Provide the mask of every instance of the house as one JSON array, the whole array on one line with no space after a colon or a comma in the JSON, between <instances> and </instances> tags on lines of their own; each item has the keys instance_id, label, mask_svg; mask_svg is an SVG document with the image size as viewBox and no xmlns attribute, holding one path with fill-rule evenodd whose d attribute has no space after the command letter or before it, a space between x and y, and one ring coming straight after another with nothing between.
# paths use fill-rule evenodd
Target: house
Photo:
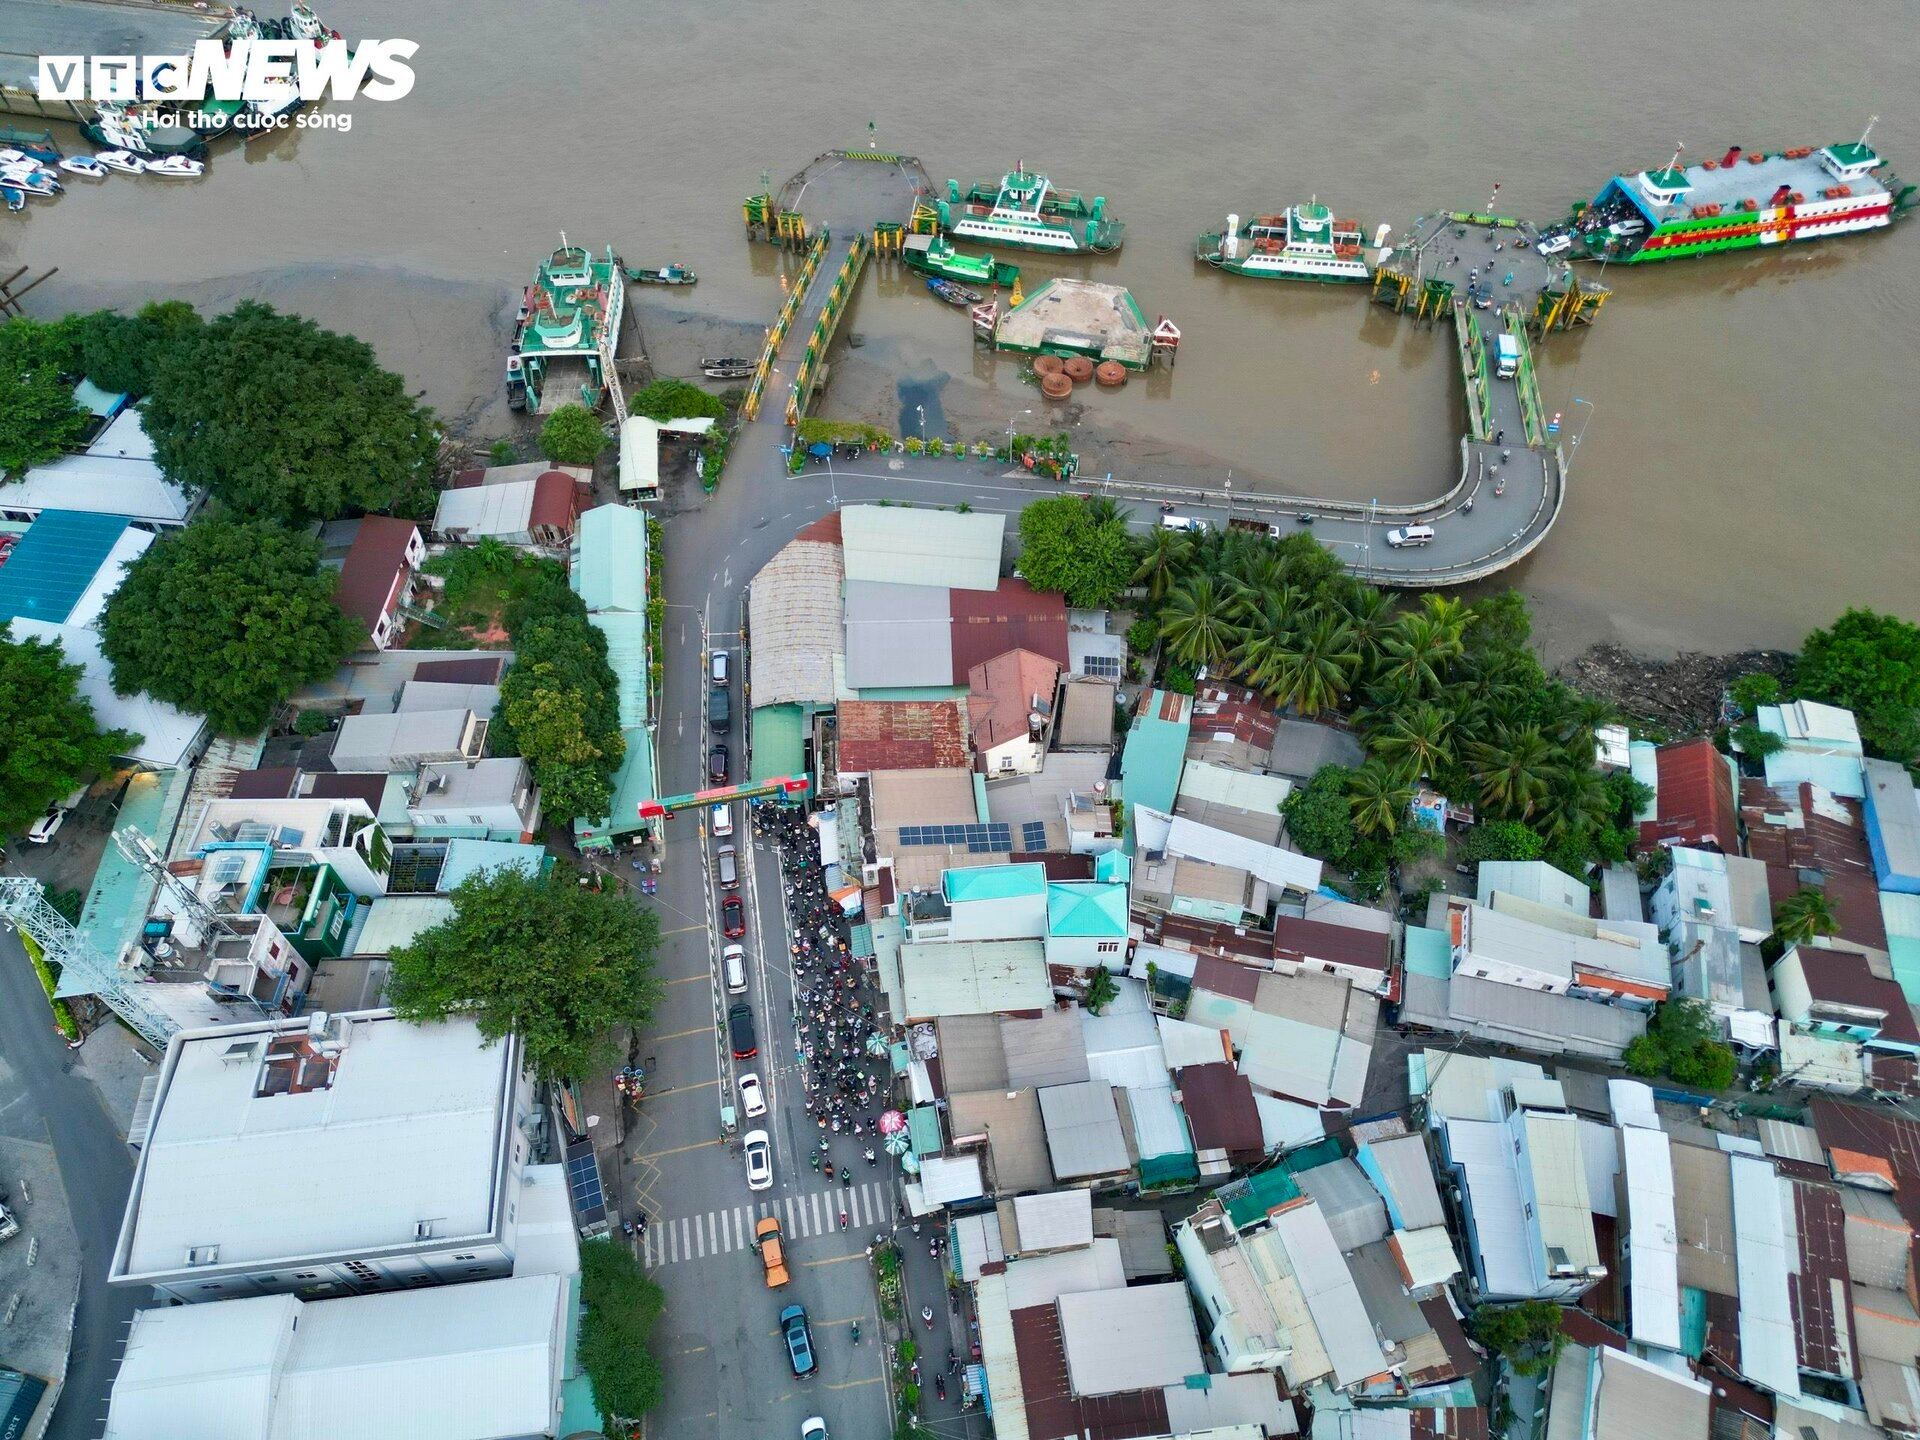
<instances>
[{"instance_id":1,"label":"house","mask_svg":"<svg viewBox=\"0 0 1920 1440\"><path fill-rule=\"evenodd\" d=\"M1045 945L1047 962L1057 981L1085 974L1098 965L1118 972L1124 968L1127 949L1129 905L1129 888L1126 882L1093 880L1052 883L1046 887L1046 916Z\"/></svg>"},{"instance_id":2,"label":"house","mask_svg":"<svg viewBox=\"0 0 1920 1440\"><path fill-rule=\"evenodd\" d=\"M1543 861L1482 861L1477 865L1476 894L1480 905L1493 906L1496 894L1505 894L1573 916L1586 917L1590 912L1592 893L1585 883Z\"/></svg>"},{"instance_id":3,"label":"house","mask_svg":"<svg viewBox=\"0 0 1920 1440\"><path fill-rule=\"evenodd\" d=\"M969 669L967 715L976 769L992 777L1032 773L1040 769L1052 734L1060 668L1057 662L1028 650L1015 648Z\"/></svg>"},{"instance_id":4,"label":"house","mask_svg":"<svg viewBox=\"0 0 1920 1440\"><path fill-rule=\"evenodd\" d=\"M454 836L531 842L540 830L541 799L526 761L518 757L498 757L471 761L423 763L408 790L407 813L417 838Z\"/></svg>"},{"instance_id":5,"label":"house","mask_svg":"<svg viewBox=\"0 0 1920 1440\"><path fill-rule=\"evenodd\" d=\"M1295 852L1160 811L1141 802L1134 804L1129 834L1137 861L1134 871L1132 901L1137 917L1147 924L1159 917L1175 916L1239 926L1249 918L1262 925L1277 902L1287 893L1311 894L1319 885L1322 862Z\"/></svg>"},{"instance_id":6,"label":"house","mask_svg":"<svg viewBox=\"0 0 1920 1440\"><path fill-rule=\"evenodd\" d=\"M1759 779L1744 779L1740 788L1740 805L1748 855L1766 864L1770 902L1774 908L1803 888L1817 889L1826 895L1838 927L1834 940L1856 950L1885 952L1887 940L1869 840L1864 827L1861 802L1809 783L1775 789Z\"/></svg>"},{"instance_id":7,"label":"house","mask_svg":"<svg viewBox=\"0 0 1920 1440\"><path fill-rule=\"evenodd\" d=\"M1273 921L1273 955L1275 969L1285 974L1308 970L1339 976L1359 988L1385 995L1391 979L1391 935L1385 930L1281 914Z\"/></svg>"},{"instance_id":8,"label":"house","mask_svg":"<svg viewBox=\"0 0 1920 1440\"><path fill-rule=\"evenodd\" d=\"M1920 1055L1920 1028L1897 982L1873 975L1865 956L1849 950L1795 944L1773 965L1769 978L1781 1017L1808 1034L1857 1042L1870 1047Z\"/></svg>"},{"instance_id":9,"label":"house","mask_svg":"<svg viewBox=\"0 0 1920 1440\"><path fill-rule=\"evenodd\" d=\"M1711 1425L1714 1388L1704 1380L1639 1357L1622 1348L1574 1344L1565 1347L1547 1386L1546 1440L1704 1440L1720 1431Z\"/></svg>"},{"instance_id":10,"label":"house","mask_svg":"<svg viewBox=\"0 0 1920 1440\"><path fill-rule=\"evenodd\" d=\"M107 1270L110 1284L156 1289L168 1301L191 1304L256 1295L298 1294L305 1298L501 1278L513 1273L529 1141L523 1126L536 1108L517 1037L486 1044L470 1019L414 1026L382 1010L256 1022L176 1034L161 1065L120 1232Z\"/></svg>"},{"instance_id":11,"label":"house","mask_svg":"<svg viewBox=\"0 0 1920 1440\"><path fill-rule=\"evenodd\" d=\"M1038 940L903 944L900 957L906 1019L913 1021L960 1015L1023 1014L1050 1008L1053 998L1042 945Z\"/></svg>"},{"instance_id":12,"label":"house","mask_svg":"<svg viewBox=\"0 0 1920 1440\"><path fill-rule=\"evenodd\" d=\"M1647 1013L1622 1005L1474 977L1462 969L1446 975L1413 966L1412 959L1417 948L1412 942L1396 1019L1399 1025L1473 1036L1485 1042L1553 1054L1579 1055L1618 1061L1632 1041L1646 1031ZM1419 927L1409 927L1410 938Z\"/></svg>"},{"instance_id":13,"label":"house","mask_svg":"<svg viewBox=\"0 0 1920 1440\"><path fill-rule=\"evenodd\" d=\"M336 771L407 774L427 765L453 765L479 761L485 754L491 718L463 709L347 715L335 730L329 761Z\"/></svg>"},{"instance_id":14,"label":"house","mask_svg":"<svg viewBox=\"0 0 1920 1440\"><path fill-rule=\"evenodd\" d=\"M1110 754L1114 751L1114 731L1118 686L1113 680L1068 675L1061 683L1057 722L1054 727L1052 743L1055 752Z\"/></svg>"},{"instance_id":15,"label":"house","mask_svg":"<svg viewBox=\"0 0 1920 1440\"><path fill-rule=\"evenodd\" d=\"M1781 705L1762 705L1755 709L1754 724L1780 741L1782 747L1764 758L1766 784L1771 788L1808 784L1857 801L1864 794L1863 747L1855 718L1849 710L1801 699Z\"/></svg>"},{"instance_id":16,"label":"house","mask_svg":"<svg viewBox=\"0 0 1920 1440\"><path fill-rule=\"evenodd\" d=\"M1038 591L1018 577L1008 577L990 587L950 586L948 593L952 669L950 683L956 686L968 685L974 668L1012 650L1024 650L1054 665L1057 671L1065 671L1069 660L1067 613L1063 597L1057 593Z\"/></svg>"},{"instance_id":17,"label":"house","mask_svg":"<svg viewBox=\"0 0 1920 1440\"><path fill-rule=\"evenodd\" d=\"M946 913L941 919L922 920L930 912L916 909L910 933L915 940L946 938L956 941L1040 940L1047 934L1048 886L1044 864L1030 862L948 870L942 874L940 897L944 900Z\"/></svg>"},{"instance_id":18,"label":"house","mask_svg":"<svg viewBox=\"0 0 1920 1440\"><path fill-rule=\"evenodd\" d=\"M381 516L369 516L355 523L357 527L340 569L335 600L342 612L365 628L371 648L385 650L405 626L399 611L411 601L413 576L425 559L425 542L417 526L411 521Z\"/></svg>"},{"instance_id":19,"label":"house","mask_svg":"<svg viewBox=\"0 0 1920 1440\"><path fill-rule=\"evenodd\" d=\"M90 703L95 720L102 730L126 731L137 737L123 758L150 769L163 770L185 767L201 754L210 738L205 717L185 712L141 692L123 696L113 686L111 667L102 650L98 631L81 626L22 617L12 620L9 632L16 643L33 640L60 645L67 663L82 667L77 692Z\"/></svg>"},{"instance_id":20,"label":"house","mask_svg":"<svg viewBox=\"0 0 1920 1440\"><path fill-rule=\"evenodd\" d=\"M126 517L75 511L44 510L4 555L0 570L0 625L22 617L58 625L97 628L108 598L118 589L127 569L152 544L154 533L137 528Z\"/></svg>"},{"instance_id":21,"label":"house","mask_svg":"<svg viewBox=\"0 0 1920 1440\"><path fill-rule=\"evenodd\" d=\"M1136 853L1135 807L1144 805L1164 813L1171 812L1178 791L1191 724L1192 698L1171 692L1154 690L1141 702L1133 718L1121 757L1121 793L1127 807L1124 831L1128 853Z\"/></svg>"},{"instance_id":22,"label":"house","mask_svg":"<svg viewBox=\"0 0 1920 1440\"><path fill-rule=\"evenodd\" d=\"M313 1299L284 1293L135 1311L113 1386L104 1431L105 1440L277 1440L316 1433L314 1416L330 1434L406 1435L417 1440L489 1440L502 1436L555 1436L560 1417L573 1301L567 1275L547 1273L481 1281L470 1285Z\"/></svg>"},{"instance_id":23,"label":"house","mask_svg":"<svg viewBox=\"0 0 1920 1440\"><path fill-rule=\"evenodd\" d=\"M1652 788L1656 791L1651 816L1639 820L1639 843L1642 848L1675 845L1714 850L1727 856L1739 853L1735 798L1735 768L1732 761L1716 749L1710 739L1701 738L1657 747L1653 752Z\"/></svg>"},{"instance_id":24,"label":"house","mask_svg":"<svg viewBox=\"0 0 1920 1440\"><path fill-rule=\"evenodd\" d=\"M1740 943L1758 945L1773 931L1766 866L1762 861L1739 855L1676 845L1670 847L1672 867L1651 895L1648 907L1654 923L1667 931L1687 922L1734 931Z\"/></svg>"},{"instance_id":25,"label":"house","mask_svg":"<svg viewBox=\"0 0 1920 1440\"><path fill-rule=\"evenodd\" d=\"M1202 1175L1218 1176L1257 1163L1266 1149L1258 1108L1251 1082L1228 1062L1189 1064L1179 1070L1177 1099L1186 1115Z\"/></svg>"},{"instance_id":26,"label":"house","mask_svg":"<svg viewBox=\"0 0 1920 1440\"><path fill-rule=\"evenodd\" d=\"M1863 818L1877 882L1881 891L1920 896L1920 797L1906 768L1896 763L1877 759L1864 760ZM18 563L18 550L8 567Z\"/></svg>"},{"instance_id":27,"label":"house","mask_svg":"<svg viewBox=\"0 0 1920 1440\"><path fill-rule=\"evenodd\" d=\"M1671 987L1670 963L1655 926L1642 922L1597 921L1512 896L1494 893L1488 906L1449 896L1447 910L1456 976L1560 995L1577 994L1591 998L1649 1005L1665 998Z\"/></svg>"},{"instance_id":28,"label":"house","mask_svg":"<svg viewBox=\"0 0 1920 1440\"><path fill-rule=\"evenodd\" d=\"M999 582L1006 515L990 512L966 513L915 507L854 505L841 507L840 520L846 579L859 581L993 592Z\"/></svg>"},{"instance_id":29,"label":"house","mask_svg":"<svg viewBox=\"0 0 1920 1440\"><path fill-rule=\"evenodd\" d=\"M1294 790L1293 782L1282 777L1237 768L1193 755L1196 749L1211 750L1216 747L1190 742L1173 809L1173 815L1267 845L1279 845L1286 833L1280 808Z\"/></svg>"},{"instance_id":30,"label":"house","mask_svg":"<svg viewBox=\"0 0 1920 1440\"><path fill-rule=\"evenodd\" d=\"M432 524L433 533L452 542L472 542L489 538L518 547L560 547L570 543L581 511L581 488L572 474L557 468L513 466L501 470L537 469L538 473L528 478L495 480L500 470L465 472L482 478L469 485L459 483L441 493Z\"/></svg>"},{"instance_id":31,"label":"house","mask_svg":"<svg viewBox=\"0 0 1920 1440\"><path fill-rule=\"evenodd\" d=\"M155 532L185 527L205 502L205 491L188 491L171 483L155 460L153 443L145 433L138 409L122 409L88 445L86 450L30 469L17 481L0 485L0 518L29 521L49 510L122 516L139 529Z\"/></svg>"},{"instance_id":32,"label":"house","mask_svg":"<svg viewBox=\"0 0 1920 1440\"><path fill-rule=\"evenodd\" d=\"M1109 611L1069 609L1067 613L1068 676L1073 679L1088 678L1116 685L1122 678L1127 652L1125 637L1111 631Z\"/></svg>"},{"instance_id":33,"label":"house","mask_svg":"<svg viewBox=\"0 0 1920 1440\"><path fill-rule=\"evenodd\" d=\"M1084 1082L1040 1088L1037 1093L1051 1169L1060 1185L1088 1184L1100 1189L1123 1181L1131 1174L1133 1163L1121 1124L1114 1087L1104 1081L1091 1079Z\"/></svg>"},{"instance_id":34,"label":"house","mask_svg":"<svg viewBox=\"0 0 1920 1440\"><path fill-rule=\"evenodd\" d=\"M843 789L876 770L908 770L967 767L970 763L965 708L956 700L895 701L845 700L838 705L831 767Z\"/></svg>"},{"instance_id":35,"label":"house","mask_svg":"<svg viewBox=\"0 0 1920 1440\"><path fill-rule=\"evenodd\" d=\"M1258 1091L1306 1106L1352 1108L1363 1097L1379 1009L1378 998L1337 977L1307 970L1293 975L1262 972L1219 957L1202 954L1196 963L1186 1019L1189 1023L1226 1033L1236 1050L1236 1067Z\"/></svg>"}]
</instances>

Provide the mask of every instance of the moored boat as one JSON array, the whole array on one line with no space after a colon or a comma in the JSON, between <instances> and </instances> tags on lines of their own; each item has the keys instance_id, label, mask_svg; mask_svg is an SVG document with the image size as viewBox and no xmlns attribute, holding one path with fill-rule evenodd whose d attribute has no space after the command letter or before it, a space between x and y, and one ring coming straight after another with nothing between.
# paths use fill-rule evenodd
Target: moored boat
<instances>
[{"instance_id":1,"label":"moored boat","mask_svg":"<svg viewBox=\"0 0 1920 1440\"><path fill-rule=\"evenodd\" d=\"M93 158L101 165L109 170L127 174L140 174L146 169L146 163L143 158L125 150L110 150L97 153Z\"/></svg>"},{"instance_id":2,"label":"moored boat","mask_svg":"<svg viewBox=\"0 0 1920 1440\"><path fill-rule=\"evenodd\" d=\"M59 160L58 169L87 178L99 179L105 178L110 172L107 166L94 156L69 156Z\"/></svg>"},{"instance_id":3,"label":"moored boat","mask_svg":"<svg viewBox=\"0 0 1920 1440\"><path fill-rule=\"evenodd\" d=\"M954 237L985 240L997 245L1064 253L1111 253L1122 247L1125 225L1107 218L1105 197L1088 200L1076 193L1056 191L1046 175L1026 170L1023 163L998 182L977 182L963 192L957 181L948 180L948 197L935 205L943 231Z\"/></svg>"},{"instance_id":4,"label":"moored boat","mask_svg":"<svg viewBox=\"0 0 1920 1440\"><path fill-rule=\"evenodd\" d=\"M625 270L627 278L634 283L688 286L698 283L696 273L675 263L663 266L629 267Z\"/></svg>"},{"instance_id":5,"label":"moored boat","mask_svg":"<svg viewBox=\"0 0 1920 1440\"><path fill-rule=\"evenodd\" d=\"M145 167L145 173L173 178L194 178L204 173L205 166L202 161L179 154L175 154L148 160Z\"/></svg>"},{"instance_id":6,"label":"moored boat","mask_svg":"<svg viewBox=\"0 0 1920 1440\"><path fill-rule=\"evenodd\" d=\"M19 189L0 180L0 202L4 203L7 211L16 212L24 209L26 202L25 194Z\"/></svg>"},{"instance_id":7,"label":"moored boat","mask_svg":"<svg viewBox=\"0 0 1920 1440\"><path fill-rule=\"evenodd\" d=\"M900 255L906 265L923 273L960 283L1010 288L1018 281L1018 266L995 260L992 255L973 256L960 253L942 237L924 234L909 234L902 239Z\"/></svg>"},{"instance_id":8,"label":"moored boat","mask_svg":"<svg viewBox=\"0 0 1920 1440\"><path fill-rule=\"evenodd\" d=\"M1886 162L1868 143L1872 123L1860 140L1766 152L1730 147L1723 155L1681 168L1677 151L1667 166L1613 179L1541 243L1569 240L1573 257L1631 264L1827 238L1885 228L1914 205L1915 188L1890 175L1876 176Z\"/></svg>"},{"instance_id":9,"label":"moored boat","mask_svg":"<svg viewBox=\"0 0 1920 1440\"><path fill-rule=\"evenodd\" d=\"M702 373L709 378L726 379L737 379L749 377L757 367L757 361L744 357L729 357L709 358L703 357L700 363Z\"/></svg>"},{"instance_id":10,"label":"moored boat","mask_svg":"<svg viewBox=\"0 0 1920 1440\"><path fill-rule=\"evenodd\" d=\"M64 187L51 171L45 169L30 160L9 165L0 165L0 183L13 187L28 195L44 197L52 197L62 192Z\"/></svg>"},{"instance_id":11,"label":"moored boat","mask_svg":"<svg viewBox=\"0 0 1920 1440\"><path fill-rule=\"evenodd\" d=\"M1371 270L1363 257L1364 229L1358 221L1338 219L1317 198L1276 215L1256 215L1243 224L1238 215L1229 215L1223 231L1205 233L1196 240L1195 257L1230 273L1265 278L1304 280L1326 283L1364 282L1371 278Z\"/></svg>"},{"instance_id":12,"label":"moored boat","mask_svg":"<svg viewBox=\"0 0 1920 1440\"><path fill-rule=\"evenodd\" d=\"M951 281L929 275L925 282L927 287L934 295L952 305L963 306L979 302L982 298L978 292L972 291Z\"/></svg>"}]
</instances>

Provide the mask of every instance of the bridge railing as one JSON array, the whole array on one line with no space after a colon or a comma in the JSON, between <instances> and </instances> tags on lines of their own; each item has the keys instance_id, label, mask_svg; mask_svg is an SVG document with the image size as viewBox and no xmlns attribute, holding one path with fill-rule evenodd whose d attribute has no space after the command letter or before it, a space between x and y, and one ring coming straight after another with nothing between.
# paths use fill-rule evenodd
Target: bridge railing
<instances>
[{"instance_id":1,"label":"bridge railing","mask_svg":"<svg viewBox=\"0 0 1920 1440\"><path fill-rule=\"evenodd\" d=\"M828 245L829 238L824 228L810 245L807 256L790 285L786 298L767 337L760 360L743 402L742 413L748 421L757 418L767 379L794 319L802 306L808 288Z\"/></svg>"}]
</instances>

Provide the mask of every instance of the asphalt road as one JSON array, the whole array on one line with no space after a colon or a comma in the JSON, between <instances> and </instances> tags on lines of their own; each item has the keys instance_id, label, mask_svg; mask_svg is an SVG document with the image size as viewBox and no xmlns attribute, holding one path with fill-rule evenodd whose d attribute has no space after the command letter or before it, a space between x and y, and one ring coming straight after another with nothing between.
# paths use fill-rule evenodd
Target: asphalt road
<instances>
[{"instance_id":1,"label":"asphalt road","mask_svg":"<svg viewBox=\"0 0 1920 1440\"><path fill-rule=\"evenodd\" d=\"M132 1178L133 1161L120 1130L89 1083L72 1072L73 1055L52 1029L43 992L16 935L0 929L0 1128L10 1135L53 1146L82 1252L80 1293L65 1388L46 1433L50 1440L89 1440L103 1430L111 1386L138 1292L109 1288L105 1278Z\"/></svg>"}]
</instances>

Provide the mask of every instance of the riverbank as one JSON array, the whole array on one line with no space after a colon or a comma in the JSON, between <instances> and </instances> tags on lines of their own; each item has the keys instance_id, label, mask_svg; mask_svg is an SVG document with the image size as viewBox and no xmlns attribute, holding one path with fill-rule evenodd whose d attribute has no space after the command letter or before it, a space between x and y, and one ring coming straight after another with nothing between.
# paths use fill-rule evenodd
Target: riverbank
<instances>
[{"instance_id":1,"label":"riverbank","mask_svg":"<svg viewBox=\"0 0 1920 1440\"><path fill-rule=\"evenodd\" d=\"M1582 692L1610 702L1627 721L1648 725L1669 741L1711 732L1720 722L1721 697L1733 681L1746 674L1763 673L1785 678L1794 657L1788 652L1766 650L1714 655L1685 652L1666 659L1650 658L1609 642L1591 646L1555 669L1556 676Z\"/></svg>"}]
</instances>

